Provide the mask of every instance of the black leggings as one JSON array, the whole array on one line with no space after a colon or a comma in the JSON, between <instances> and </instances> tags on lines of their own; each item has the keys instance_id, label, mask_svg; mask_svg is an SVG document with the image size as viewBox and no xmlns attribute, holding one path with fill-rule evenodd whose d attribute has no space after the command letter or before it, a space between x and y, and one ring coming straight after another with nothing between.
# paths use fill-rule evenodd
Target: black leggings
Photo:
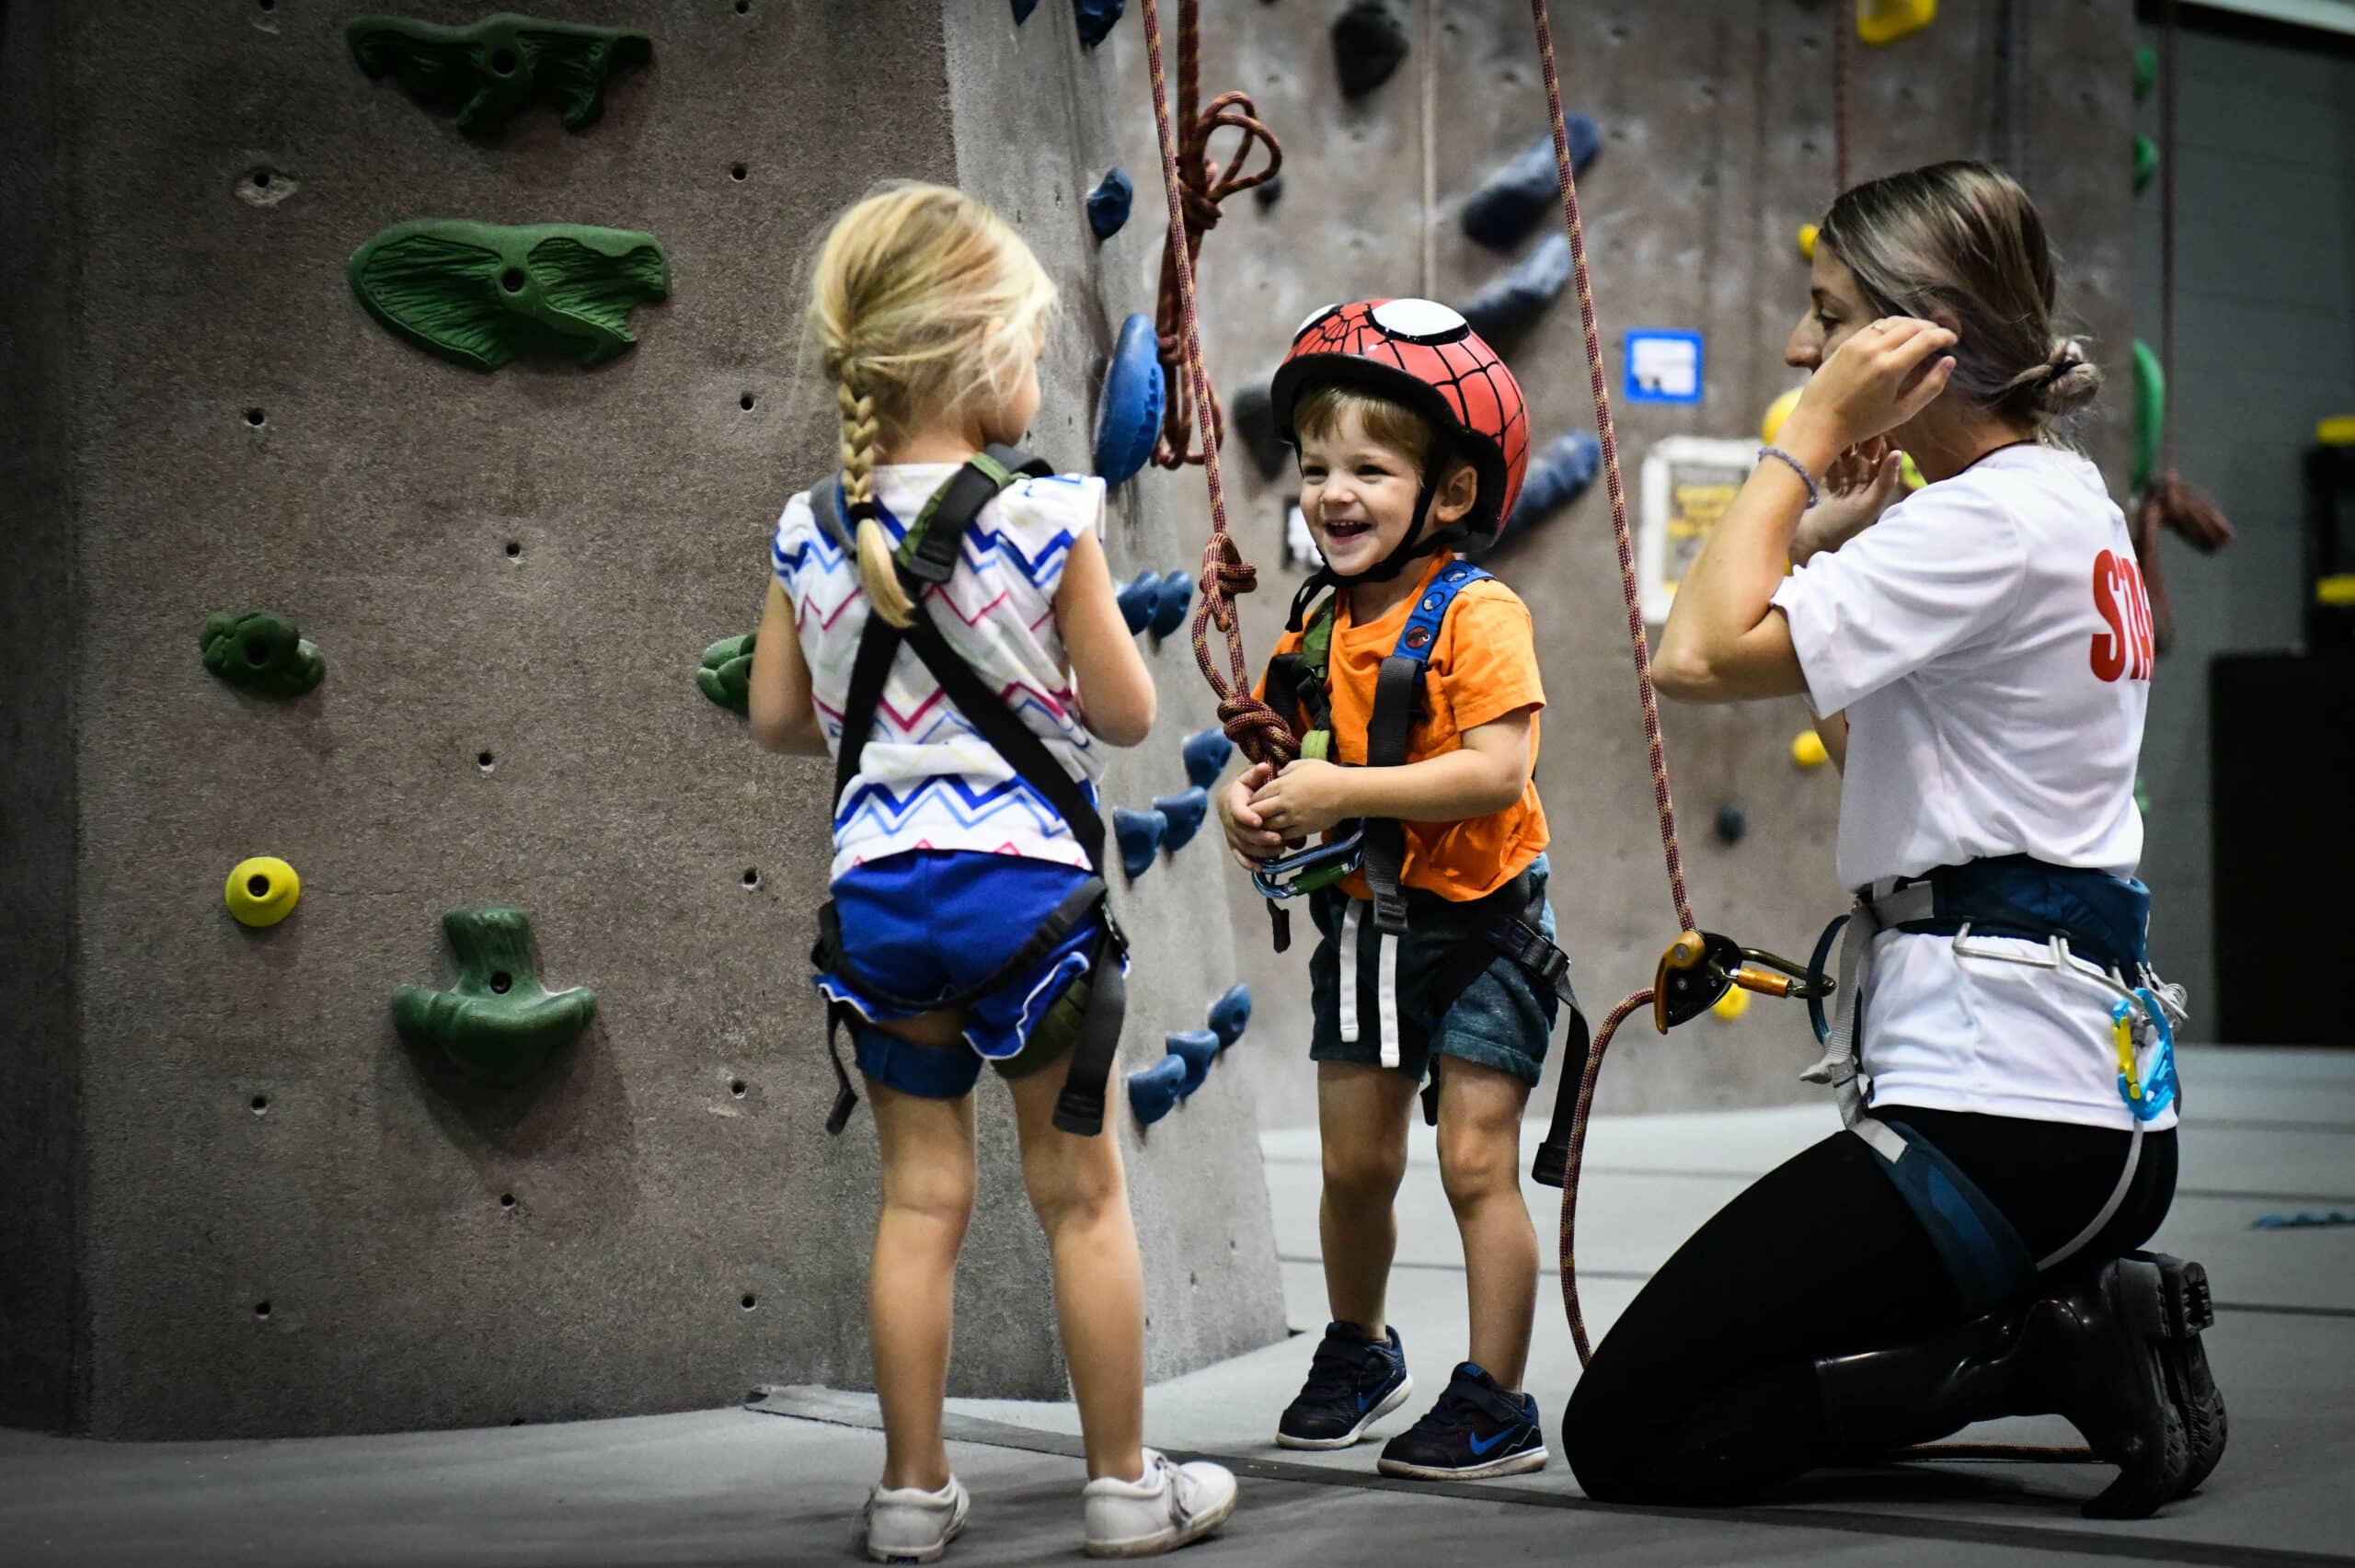
<instances>
[{"instance_id":1,"label":"black leggings","mask_svg":"<svg viewBox=\"0 0 2355 1568\"><path fill-rule=\"evenodd\" d=\"M1699 1505L1738 1502L1827 1461L1830 1445L1811 1364L1818 1358L1913 1343L1961 1320L1958 1295L1923 1229L1862 1139L1844 1131L1798 1154L1739 1195L1677 1251L1612 1327L1576 1388L1564 1420L1563 1445L1580 1487L1595 1500ZM1949 1157L2015 1225L2034 1256L2064 1245L2096 1214L2117 1185L2131 1135L2123 1131L1890 1105L1875 1114L1907 1123ZM2173 1131L2145 1135L2137 1173L2118 1213L2064 1268L2073 1272L2138 1247L2154 1232L2172 1201L2178 1162Z\"/></svg>"}]
</instances>

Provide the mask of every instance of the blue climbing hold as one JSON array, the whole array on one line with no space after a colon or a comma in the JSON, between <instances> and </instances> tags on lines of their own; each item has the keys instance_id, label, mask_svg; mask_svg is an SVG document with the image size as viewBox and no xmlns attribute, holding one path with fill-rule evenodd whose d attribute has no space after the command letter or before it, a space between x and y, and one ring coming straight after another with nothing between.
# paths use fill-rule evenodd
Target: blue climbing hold
<instances>
[{"instance_id":1,"label":"blue climbing hold","mask_svg":"<svg viewBox=\"0 0 2355 1568\"><path fill-rule=\"evenodd\" d=\"M1238 983L1231 988L1211 1005L1208 1017L1209 1025L1221 1043L1222 1049L1232 1047L1244 1034L1251 1013L1252 999L1247 985Z\"/></svg>"},{"instance_id":2,"label":"blue climbing hold","mask_svg":"<svg viewBox=\"0 0 2355 1568\"><path fill-rule=\"evenodd\" d=\"M1499 544L1517 538L1586 489L1596 477L1602 464L1601 444L1594 433L1575 429L1556 439L1532 462L1521 495L1500 534Z\"/></svg>"},{"instance_id":3,"label":"blue climbing hold","mask_svg":"<svg viewBox=\"0 0 2355 1568\"><path fill-rule=\"evenodd\" d=\"M1555 233L1459 309L1460 313L1480 337L1490 339L1532 319L1559 294L1572 276L1573 256L1567 234Z\"/></svg>"},{"instance_id":4,"label":"blue climbing hold","mask_svg":"<svg viewBox=\"0 0 2355 1568\"><path fill-rule=\"evenodd\" d=\"M1165 378L1158 358L1157 338L1152 317L1139 312L1126 318L1114 344L1100 395L1094 444L1095 471L1111 486L1122 484L1141 470L1151 457L1164 418ZM1131 631L1140 630L1143 623L1132 621Z\"/></svg>"},{"instance_id":5,"label":"blue climbing hold","mask_svg":"<svg viewBox=\"0 0 2355 1568\"><path fill-rule=\"evenodd\" d=\"M1717 837L1728 845L1738 843L1746 835L1747 826L1746 809L1738 803L1729 802L1720 807L1716 818L1715 827Z\"/></svg>"},{"instance_id":6,"label":"blue climbing hold","mask_svg":"<svg viewBox=\"0 0 2355 1568\"><path fill-rule=\"evenodd\" d=\"M1156 798L1153 807L1165 818L1167 825L1162 846L1173 853L1184 847L1198 832L1207 814L1209 797L1205 787L1196 786L1177 795Z\"/></svg>"},{"instance_id":7,"label":"blue climbing hold","mask_svg":"<svg viewBox=\"0 0 2355 1568\"><path fill-rule=\"evenodd\" d=\"M1038 0L1012 0L1012 9L1014 20L1017 27L1026 21L1037 6Z\"/></svg>"},{"instance_id":8,"label":"blue climbing hold","mask_svg":"<svg viewBox=\"0 0 2355 1568\"><path fill-rule=\"evenodd\" d=\"M1219 1037L1209 1029L1169 1033L1166 1036L1166 1047L1168 1057L1184 1062L1185 1074L1178 1090L1179 1097L1190 1096L1201 1084L1221 1047Z\"/></svg>"},{"instance_id":9,"label":"blue climbing hold","mask_svg":"<svg viewBox=\"0 0 2355 1568\"><path fill-rule=\"evenodd\" d=\"M2330 1211L2306 1211L2290 1215L2264 1215L2253 1221L2252 1228L2269 1230L2315 1228L2355 1225L2355 1213L2334 1210Z\"/></svg>"},{"instance_id":10,"label":"blue climbing hold","mask_svg":"<svg viewBox=\"0 0 2355 1568\"><path fill-rule=\"evenodd\" d=\"M1127 1081L1132 1109L1139 1124L1149 1126L1165 1117L1184 1095L1188 1064L1182 1057L1172 1054L1148 1068L1131 1072Z\"/></svg>"},{"instance_id":11,"label":"blue climbing hold","mask_svg":"<svg viewBox=\"0 0 2355 1568\"><path fill-rule=\"evenodd\" d=\"M1122 15L1125 0L1074 0L1074 11L1080 40L1084 47L1092 49L1101 42Z\"/></svg>"},{"instance_id":12,"label":"blue climbing hold","mask_svg":"<svg viewBox=\"0 0 2355 1568\"><path fill-rule=\"evenodd\" d=\"M1116 601L1126 624L1132 635L1142 633L1153 620L1160 580L1159 574L1145 570L1118 589Z\"/></svg>"},{"instance_id":13,"label":"blue climbing hold","mask_svg":"<svg viewBox=\"0 0 2355 1568\"><path fill-rule=\"evenodd\" d=\"M1493 175L1465 202L1461 223L1466 235L1479 243L1500 251L1516 244L1541 217L1558 209L1560 199L1558 166L1550 131L1541 136ZM1600 133L1593 121L1580 113L1568 118L1567 127L1573 175L1583 175L1600 149Z\"/></svg>"},{"instance_id":14,"label":"blue climbing hold","mask_svg":"<svg viewBox=\"0 0 2355 1568\"><path fill-rule=\"evenodd\" d=\"M1132 883L1150 868L1167 831L1167 820L1160 811L1117 807L1114 812L1114 830L1126 876Z\"/></svg>"},{"instance_id":15,"label":"blue climbing hold","mask_svg":"<svg viewBox=\"0 0 2355 1568\"><path fill-rule=\"evenodd\" d=\"M1192 597L1193 586L1190 576L1179 571L1163 578L1157 588L1151 625L1152 632L1156 638L1165 638L1176 632L1184 622Z\"/></svg>"},{"instance_id":16,"label":"blue climbing hold","mask_svg":"<svg viewBox=\"0 0 2355 1568\"><path fill-rule=\"evenodd\" d=\"M1195 786L1207 790L1217 783L1235 750L1234 742L1219 728L1211 728L1188 737L1181 747L1184 763L1189 782Z\"/></svg>"},{"instance_id":17,"label":"blue climbing hold","mask_svg":"<svg viewBox=\"0 0 2355 1568\"><path fill-rule=\"evenodd\" d=\"M1122 228L1130 216L1133 196L1132 181L1124 169L1115 166L1108 172L1086 199L1086 208L1091 228L1099 243L1109 239Z\"/></svg>"}]
</instances>

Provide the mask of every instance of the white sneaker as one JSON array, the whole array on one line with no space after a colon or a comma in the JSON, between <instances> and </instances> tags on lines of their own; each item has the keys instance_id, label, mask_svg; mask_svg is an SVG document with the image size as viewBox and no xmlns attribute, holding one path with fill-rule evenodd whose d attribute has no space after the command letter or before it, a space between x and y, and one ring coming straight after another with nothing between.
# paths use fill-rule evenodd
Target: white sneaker
<instances>
[{"instance_id":1,"label":"white sneaker","mask_svg":"<svg viewBox=\"0 0 2355 1568\"><path fill-rule=\"evenodd\" d=\"M1144 1449L1145 1473L1138 1482L1102 1477L1088 1482L1084 1490L1087 1554L1096 1557L1141 1557L1163 1553L1199 1539L1224 1523L1234 1511L1238 1492L1235 1476L1222 1466L1203 1460L1174 1465L1161 1452Z\"/></svg>"},{"instance_id":2,"label":"white sneaker","mask_svg":"<svg viewBox=\"0 0 2355 1568\"><path fill-rule=\"evenodd\" d=\"M862 1542L869 1560L886 1563L928 1563L939 1561L964 1526L971 1501L965 1488L952 1476L939 1492L875 1487L870 1494L862 1514Z\"/></svg>"}]
</instances>

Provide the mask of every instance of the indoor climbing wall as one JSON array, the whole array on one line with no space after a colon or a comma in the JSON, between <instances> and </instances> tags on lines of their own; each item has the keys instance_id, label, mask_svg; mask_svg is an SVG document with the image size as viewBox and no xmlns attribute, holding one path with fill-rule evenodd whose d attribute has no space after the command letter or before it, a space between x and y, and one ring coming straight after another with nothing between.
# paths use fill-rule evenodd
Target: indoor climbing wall
<instances>
[{"instance_id":1,"label":"indoor climbing wall","mask_svg":"<svg viewBox=\"0 0 2355 1568\"><path fill-rule=\"evenodd\" d=\"M1306 315L1339 298L1423 293L1463 306L1508 358L1530 399L1534 454L1568 439L1562 479L1592 472L1594 413L1548 148L1537 155L1534 200L1484 188L1549 128L1526 0L1293 0L1203 8L1201 97L1240 88L1284 144L1281 189L1233 199L1204 244L1200 281L1210 373L1228 403L1271 370ZM1744 472L1770 402L1802 378L1781 363L1782 345L1807 303L1807 266L1796 238L1832 196L1833 28L1856 17L1855 0L1567 0L1551 7L1566 109L1592 123L1572 127L1583 219L1632 520L1642 522L1645 459L1677 439L1729 441ZM2131 251L2131 7L2123 0L2044 5L1943 0L1929 26L1873 47L1849 40L1851 178L1963 155L2024 166L2074 285L2062 304L2087 332L2112 388L2085 434L2121 500L2126 482ZM1538 774L1552 830L1553 894L1580 994L1594 1016L1648 979L1677 923L1668 894L1604 489L1599 479L1500 551L1491 564L1532 605L1549 695ZM1808 715L1796 701L1730 708L1668 707L1664 721L1689 887L1701 923L1800 959L1844 899L1832 868L1838 778L1793 758ZM1665 1110L1804 1098L1796 1072L1817 1056L1798 1009L1757 999L1738 1020L1698 1019L1667 1040L1631 1025L1601 1079L1603 1108ZM1314 1122L1304 956L1269 954L1258 902L1237 876L1229 884L1238 949L1260 1008L1248 1062L1271 1126ZM1245 452L1247 426L1230 443L1233 531L1262 578L1245 616L1252 658L1264 660L1301 571L1283 566L1290 461L1265 476ZM1159 263L1161 224L1135 223L1108 244L1109 271L1150 282ZM1692 401L1638 400L1628 384L1631 331L1669 367L1637 391L1673 395L1679 365L1694 379ZM1120 127L1143 207L1158 160L1148 120L1132 114ZM1148 94L1141 33L1112 34L1128 102ZM1715 477L1703 461L1688 516L1703 515ZM1873 19L1924 8L1873 0Z\"/></svg>"},{"instance_id":2,"label":"indoor climbing wall","mask_svg":"<svg viewBox=\"0 0 2355 1568\"><path fill-rule=\"evenodd\" d=\"M822 1128L834 1089L805 964L826 873L827 765L758 752L730 703L763 596L767 542L783 502L831 463L831 410L793 385L802 269L829 215L887 175L961 181L1013 218L1065 289L1037 446L1060 469L1087 468L1097 387L1116 326L1151 287L1099 261L1082 203L1143 99L1055 6L1018 29L1004 6L725 0L563 0L558 29L482 20L490 6L420 0L362 28L362 5L274 0L162 6L49 1L0 9L0 113L6 113L11 515L10 640L0 790L8 1049L0 1053L3 1418L117 1437L229 1436L550 1420L726 1403L764 1382L865 1386L864 1276L876 1162L865 1113L836 1140ZM1149 1369L1159 1378L1268 1342L1283 1325L1247 1077L1199 1039L1235 978L1223 878L1209 840L1160 858L1117 895L1138 951L1122 1070L1151 1070L1178 1044L1191 1093L1143 1131L1113 1084L1150 1286ZM960 1278L955 1392L1060 1398L1047 1259L1023 1197L1003 1091L982 1091L982 1196ZM1169 722L1109 775L1108 805L1182 793L1191 666L1178 641L1154 654ZM1110 549L1124 572L1191 549L1190 484L1149 475L1116 499Z\"/></svg>"}]
</instances>

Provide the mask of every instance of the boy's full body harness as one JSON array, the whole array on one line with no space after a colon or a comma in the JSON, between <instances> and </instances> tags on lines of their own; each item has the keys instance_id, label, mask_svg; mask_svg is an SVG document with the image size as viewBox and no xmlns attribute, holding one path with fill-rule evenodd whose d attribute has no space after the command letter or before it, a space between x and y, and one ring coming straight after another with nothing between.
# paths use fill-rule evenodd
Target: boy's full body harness
<instances>
[{"instance_id":1,"label":"boy's full body harness","mask_svg":"<svg viewBox=\"0 0 2355 1568\"><path fill-rule=\"evenodd\" d=\"M1087 973L1072 983L1037 1025L1037 1031L1076 1032L1053 1120L1063 1130L1091 1137L1102 1128L1106 1092L1124 1012L1126 941L1109 909L1104 872L1105 825L1091 800L1033 732L946 641L924 607L924 589L948 581L980 509L1020 477L1050 475L1048 464L1008 447L993 444L975 455L933 494L895 550L894 561L914 607L910 625L901 629L870 609L853 667L837 756L833 805L836 814L859 765L893 663L902 647L912 649L971 727L1012 767L1020 780L1054 807L1087 856L1092 875L1068 894L1038 930L988 978L955 994L920 998L898 997L858 969L843 948L839 921L831 898L821 910L812 965L844 977L855 990L905 1013L959 1009L1017 980L1091 919L1101 919ZM838 478L813 487L810 496L814 519L836 546L855 557L856 523L876 503L845 509ZM840 1133L858 1101L841 1057L838 1034L861 1017L847 1001L828 1006L828 1042L839 1092L827 1125L831 1134Z\"/></svg>"},{"instance_id":2,"label":"boy's full body harness","mask_svg":"<svg viewBox=\"0 0 2355 1568\"><path fill-rule=\"evenodd\" d=\"M1270 707L1293 716L1304 759L1331 760L1330 655L1338 593L1328 594L1303 627L1303 609L1324 589L1394 578L1421 556L1471 538L1493 540L1520 489L1527 459L1527 420L1518 386L1503 363L1455 312L1429 301L1406 299L1328 306L1304 322L1270 389L1277 427L1295 445L1293 406L1308 385L1340 383L1417 410L1433 432L1411 524L1401 543L1375 567L1346 578L1323 567L1310 576L1294 601L1290 628L1303 633L1298 649L1270 660L1264 689ZM1339 1033L1346 1043L1361 1038L1357 973L1361 919L1369 912L1376 928L1376 1021L1383 1066L1400 1065L1402 1031L1396 967L1399 939L1409 927L1403 823L1370 818L1329 841L1268 864L1253 879L1269 902L1279 952L1289 944L1289 918L1279 900L1324 888L1361 868L1372 900L1345 904L1338 933ZM1471 924L1424 990L1423 1013L1434 1023L1499 954L1517 963L1571 1009L1573 1043L1583 1056L1586 1026L1568 978L1569 959L1541 930L1542 900L1526 872L1463 911ZM1380 666L1364 751L1366 766L1395 767L1407 762L1411 732L1422 715L1428 661L1458 594L1490 575L1467 561L1442 567L1413 605L1395 647ZM1466 517L1438 530L1427 530L1430 504L1443 473L1456 461L1471 463L1480 481L1477 498ZM1427 1117L1435 1117L1435 1079L1424 1100Z\"/></svg>"}]
</instances>

